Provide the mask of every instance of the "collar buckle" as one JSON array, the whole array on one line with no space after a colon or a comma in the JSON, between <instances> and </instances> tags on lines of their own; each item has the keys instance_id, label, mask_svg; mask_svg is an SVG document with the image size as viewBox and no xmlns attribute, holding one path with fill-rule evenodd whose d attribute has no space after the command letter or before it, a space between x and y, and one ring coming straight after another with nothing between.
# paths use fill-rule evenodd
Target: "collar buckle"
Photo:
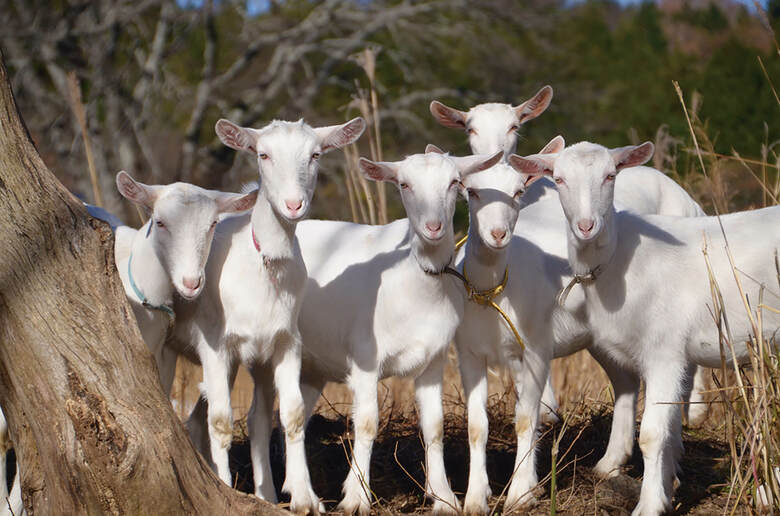
<instances>
[{"instance_id":1,"label":"collar buckle","mask_svg":"<svg viewBox=\"0 0 780 516\"><path fill-rule=\"evenodd\" d=\"M587 274L581 275L574 275L572 279L559 293L556 297L556 301L559 306L563 307L570 292L576 284L594 283L602 271L602 263L593 268Z\"/></svg>"}]
</instances>

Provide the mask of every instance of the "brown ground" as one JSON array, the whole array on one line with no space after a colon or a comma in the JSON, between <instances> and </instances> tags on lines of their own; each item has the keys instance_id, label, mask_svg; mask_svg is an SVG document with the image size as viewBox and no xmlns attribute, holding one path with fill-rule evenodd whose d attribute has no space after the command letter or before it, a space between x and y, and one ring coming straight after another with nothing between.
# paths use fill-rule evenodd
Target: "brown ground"
<instances>
[{"instance_id":1,"label":"brown ground","mask_svg":"<svg viewBox=\"0 0 780 516\"><path fill-rule=\"evenodd\" d=\"M599 479L590 471L605 449L611 422L611 395L605 376L588 355L581 353L554 363L554 377L563 419L568 418L567 428L561 423L543 428L537 453L539 478L543 480L537 496L539 503L527 514L552 514L550 481L552 441L562 432L557 480L557 511L566 514L630 514L638 498L642 472L641 453L636 445L633 457L621 476L608 480ZM373 511L378 514L423 513L431 510L422 493L424 453L416 422L411 382L403 380L384 381L379 400L383 413L372 459L371 482L376 499ZM686 429L684 434L685 454L682 462L681 483L675 497L675 514L723 514L727 506L730 461L728 446L724 438L723 419L716 407L700 429ZM347 456L351 436L348 421L350 395L343 386L333 385L327 388L307 429L306 441L313 485L329 509L334 508L340 496L341 485L348 471ZM515 442L512 419L514 400L510 383L502 374L490 374L490 436L488 444L488 472L493 493L490 506L502 510L501 493L508 481L514 464ZM465 490L468 472L468 445L463 399L453 353L445 378L445 459L453 490L462 494ZM240 376L234 394L234 407L238 423L231 458L237 488L252 491L251 467L243 417L251 402L251 384L247 376ZM193 368L180 368L177 396L188 405L194 401L199 373ZM273 467L277 489L281 487L283 475L283 444L277 428L272 441ZM749 514L749 508L738 508L736 514Z\"/></svg>"}]
</instances>

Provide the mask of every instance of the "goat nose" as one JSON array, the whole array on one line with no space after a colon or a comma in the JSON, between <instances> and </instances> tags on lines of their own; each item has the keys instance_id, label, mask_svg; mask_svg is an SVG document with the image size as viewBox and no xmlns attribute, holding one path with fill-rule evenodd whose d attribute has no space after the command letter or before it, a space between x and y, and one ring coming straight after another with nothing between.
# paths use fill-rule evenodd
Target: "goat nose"
<instances>
[{"instance_id":1,"label":"goat nose","mask_svg":"<svg viewBox=\"0 0 780 516\"><path fill-rule=\"evenodd\" d=\"M577 224L579 229L584 233L588 233L589 232L593 229L594 225L594 220L592 219L581 219Z\"/></svg>"},{"instance_id":2,"label":"goat nose","mask_svg":"<svg viewBox=\"0 0 780 516\"><path fill-rule=\"evenodd\" d=\"M492 229L491 234L496 241L500 241L503 240L507 233L505 229Z\"/></svg>"},{"instance_id":3,"label":"goat nose","mask_svg":"<svg viewBox=\"0 0 780 516\"><path fill-rule=\"evenodd\" d=\"M292 213L296 212L301 209L303 203L303 199L288 199L284 201L286 206Z\"/></svg>"},{"instance_id":4,"label":"goat nose","mask_svg":"<svg viewBox=\"0 0 780 516\"><path fill-rule=\"evenodd\" d=\"M442 224L441 221L436 221L434 222L427 222L425 225L426 229L433 233L437 233L442 228Z\"/></svg>"},{"instance_id":5,"label":"goat nose","mask_svg":"<svg viewBox=\"0 0 780 516\"><path fill-rule=\"evenodd\" d=\"M197 277L183 277L182 282L185 287L192 290L196 290L200 285L201 281L201 277L199 276Z\"/></svg>"}]
</instances>

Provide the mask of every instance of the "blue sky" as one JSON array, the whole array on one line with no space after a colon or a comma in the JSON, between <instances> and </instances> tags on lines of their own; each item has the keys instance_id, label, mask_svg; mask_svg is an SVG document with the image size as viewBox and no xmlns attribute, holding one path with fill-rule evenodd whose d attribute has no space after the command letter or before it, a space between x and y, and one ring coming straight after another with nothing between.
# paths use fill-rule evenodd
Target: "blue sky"
<instances>
[{"instance_id":1,"label":"blue sky","mask_svg":"<svg viewBox=\"0 0 780 516\"><path fill-rule=\"evenodd\" d=\"M270 6L269 0L247 0L248 13L255 14L266 11ZM176 0L178 4L183 7L199 7L203 4L203 0Z\"/></svg>"},{"instance_id":2,"label":"blue sky","mask_svg":"<svg viewBox=\"0 0 780 516\"><path fill-rule=\"evenodd\" d=\"M643 0L616 0L621 4L626 5L639 3ZM741 3L751 8L755 8L752 0L735 0L739 3ZM762 6L766 6L766 0L759 0L759 2Z\"/></svg>"}]
</instances>

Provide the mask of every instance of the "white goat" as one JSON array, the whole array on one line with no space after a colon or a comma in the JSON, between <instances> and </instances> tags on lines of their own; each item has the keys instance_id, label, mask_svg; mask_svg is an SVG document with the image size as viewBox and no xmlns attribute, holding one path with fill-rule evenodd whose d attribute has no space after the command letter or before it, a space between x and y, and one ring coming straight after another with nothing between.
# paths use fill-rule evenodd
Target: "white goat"
<instances>
[{"instance_id":1,"label":"white goat","mask_svg":"<svg viewBox=\"0 0 780 516\"><path fill-rule=\"evenodd\" d=\"M366 125L361 117L341 125L314 129L303 122L275 121L260 130L240 127L226 120L217 121L216 132L224 144L234 149L252 153L257 157L261 182L258 197L251 215L231 218L219 224L212 252L208 262L204 293L196 302L177 304L176 341L193 345L178 349L203 365L203 393L208 402L208 438L211 457L222 480L230 484L228 453L232 438L232 417L230 389L239 361L248 367L255 383L255 396L248 420L256 496L276 502L268 457L273 391L272 380L279 395L280 417L286 440L286 478L283 490L291 495L291 511L318 513L323 509L311 486L304 446L304 407L299 382L301 355L301 341L298 322L307 273L295 233L296 224L308 212L315 187L320 154L354 142L362 133ZM191 417L190 431L197 445L205 435L198 418L204 406L201 401Z\"/></svg>"},{"instance_id":2,"label":"white goat","mask_svg":"<svg viewBox=\"0 0 780 516\"><path fill-rule=\"evenodd\" d=\"M351 468L343 487L344 496L338 508L347 513L369 514L369 478L371 451L378 427L377 386L380 379L394 375L414 378L426 456L426 493L434 499L433 512L457 512L459 504L448 483L443 462L443 422L441 391L445 352L462 317L463 299L458 279L442 273L450 266L454 253L453 214L461 178L494 165L502 156L498 153L492 156L473 156L457 158L436 154L413 155L399 162L373 162L361 158L361 170L369 179L397 184L408 217L380 227L332 221L306 221L298 226L302 252L309 274L300 322L304 343L304 361L301 380L308 415L327 380L346 382L353 394L353 418L355 433Z\"/></svg>"},{"instance_id":3,"label":"white goat","mask_svg":"<svg viewBox=\"0 0 780 516\"><path fill-rule=\"evenodd\" d=\"M505 504L507 511L533 499L529 491L537 484L534 450L534 439L543 387L554 351L551 319L555 295L568 268L564 259L550 255L531 240L513 236L513 230L522 204L521 197L532 182L540 178L519 173L507 164L501 163L484 172L468 177L463 181L469 205L469 233L464 251L458 255L458 265L469 288L463 319L455 337L464 392L467 401L470 456L469 479L464 508L465 514L487 514L487 501L491 492L487 476L485 450L488 434L487 410L487 366L507 365L517 392L516 418L517 450L515 469ZM535 226L554 235L535 234L536 239L554 238L560 232L555 223L558 219L547 220L546 215L557 213L544 205L550 200L537 202L525 209L527 222L534 214ZM564 146L563 137L556 137L541 152L559 152ZM519 344L511 326L494 307L500 309L517 328L526 349Z\"/></svg>"},{"instance_id":4,"label":"white goat","mask_svg":"<svg viewBox=\"0 0 780 516\"><path fill-rule=\"evenodd\" d=\"M644 459L644 477L640 498L633 515L656 515L670 509L677 462L682 452L680 403L686 375L692 364L716 368L721 362L719 327L713 320L713 297L702 245L706 239L708 259L723 298L723 320L727 320L738 362L748 358L747 345L755 329L744 306L759 299L770 305L780 302L773 258L780 244L780 206L722 216L682 218L637 215L627 211L616 212L613 202L616 176L623 169L646 162L654 152L652 143L610 150L585 141L556 154L510 157L513 164L528 174L552 175L566 216L569 264L584 290L586 320L594 346L624 368L631 369L646 382L646 399L639 440ZM770 311L763 311L764 338L774 337L780 325L780 316ZM725 249L727 236L736 269L732 269ZM735 276L739 278L746 297L742 298Z\"/></svg>"},{"instance_id":5,"label":"white goat","mask_svg":"<svg viewBox=\"0 0 780 516\"><path fill-rule=\"evenodd\" d=\"M146 185L136 181L122 170L116 177L117 188L125 198L143 207L150 215L149 220L138 230L125 225L115 226L115 262L127 296L132 307L143 338L156 360L164 392L169 395L174 377L177 354L163 344L175 317L173 306L174 291L187 301L195 298L202 292L204 271L218 219L222 214L237 213L252 209L258 193L238 194L208 190L186 183L176 183L168 185ZM104 214L96 214L105 221Z\"/></svg>"}]
</instances>

